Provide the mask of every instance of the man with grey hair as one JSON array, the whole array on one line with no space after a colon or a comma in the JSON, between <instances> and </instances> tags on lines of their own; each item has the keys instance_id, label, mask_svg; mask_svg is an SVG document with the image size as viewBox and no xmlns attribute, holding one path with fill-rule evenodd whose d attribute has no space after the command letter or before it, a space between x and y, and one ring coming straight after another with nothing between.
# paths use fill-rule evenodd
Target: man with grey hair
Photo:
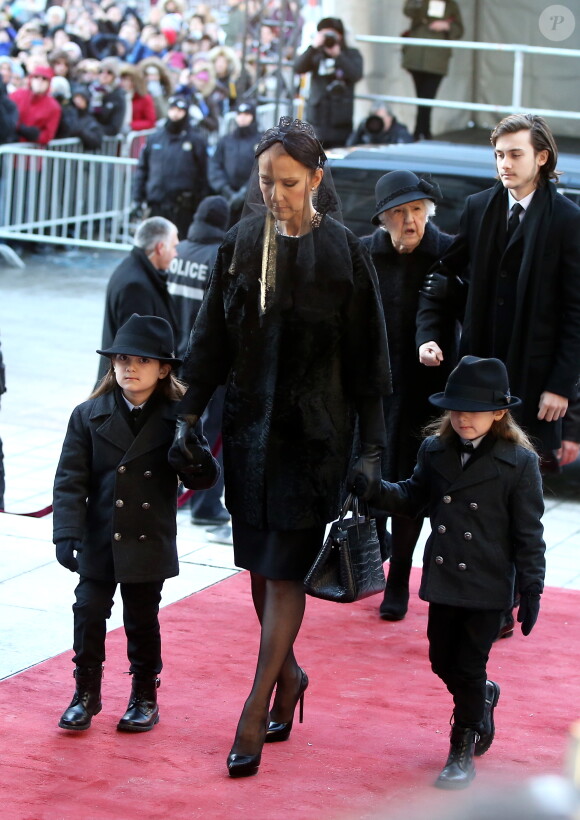
<instances>
[{"instance_id":1,"label":"man with grey hair","mask_svg":"<svg viewBox=\"0 0 580 820\"><path fill-rule=\"evenodd\" d=\"M173 223L163 217L151 217L141 223L136 232L134 240L134 246L127 258L120 263L113 273L107 286L101 349L107 349L112 343L117 331L127 320L133 314L158 316L169 321L177 339L178 328L175 310L170 295L167 290L167 272L171 262L175 256L178 240L177 229ZM108 360L100 357L103 361L99 367L99 380L105 373L109 364Z\"/></svg>"}]
</instances>

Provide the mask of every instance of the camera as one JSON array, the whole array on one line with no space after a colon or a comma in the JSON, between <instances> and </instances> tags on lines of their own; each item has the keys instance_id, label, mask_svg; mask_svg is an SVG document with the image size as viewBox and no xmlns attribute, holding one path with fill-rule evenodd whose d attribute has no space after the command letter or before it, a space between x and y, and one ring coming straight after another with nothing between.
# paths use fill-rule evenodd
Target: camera
<instances>
[{"instance_id":1,"label":"camera","mask_svg":"<svg viewBox=\"0 0 580 820\"><path fill-rule=\"evenodd\" d=\"M339 79L335 79L326 86L326 91L332 95L337 96L341 95L345 93L347 87L345 81Z\"/></svg>"},{"instance_id":2,"label":"camera","mask_svg":"<svg viewBox=\"0 0 580 820\"><path fill-rule=\"evenodd\" d=\"M323 48L332 48L340 42L340 38L338 34L328 30L324 37L323 44Z\"/></svg>"}]
</instances>

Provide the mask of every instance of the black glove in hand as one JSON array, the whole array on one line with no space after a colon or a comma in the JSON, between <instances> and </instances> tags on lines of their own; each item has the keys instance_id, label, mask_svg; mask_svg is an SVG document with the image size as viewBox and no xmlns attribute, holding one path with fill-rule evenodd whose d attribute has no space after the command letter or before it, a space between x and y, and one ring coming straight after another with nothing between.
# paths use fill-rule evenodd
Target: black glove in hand
<instances>
[{"instance_id":1,"label":"black glove in hand","mask_svg":"<svg viewBox=\"0 0 580 820\"><path fill-rule=\"evenodd\" d=\"M426 275L421 290L422 293L437 300L445 300L449 291L449 280L447 275L434 271L432 271Z\"/></svg>"},{"instance_id":2,"label":"black glove in hand","mask_svg":"<svg viewBox=\"0 0 580 820\"><path fill-rule=\"evenodd\" d=\"M377 496L380 490L381 484L381 462L382 448L376 446L363 444L361 450L361 454L351 469L348 478L348 486L350 490L356 494L363 500L368 501Z\"/></svg>"},{"instance_id":3,"label":"black glove in hand","mask_svg":"<svg viewBox=\"0 0 580 820\"><path fill-rule=\"evenodd\" d=\"M19 124L16 129L18 135L22 137L26 140L30 142L36 142L39 137L41 132L39 128L35 126L28 126L23 124Z\"/></svg>"},{"instance_id":4,"label":"black glove in hand","mask_svg":"<svg viewBox=\"0 0 580 820\"><path fill-rule=\"evenodd\" d=\"M202 436L198 437L195 432L195 426L198 417L192 416L178 417L176 425L176 434L168 455L169 463L177 473L188 475L200 474L206 469L211 458L208 448L207 440Z\"/></svg>"},{"instance_id":5,"label":"black glove in hand","mask_svg":"<svg viewBox=\"0 0 580 820\"><path fill-rule=\"evenodd\" d=\"M528 636L532 630L537 620L539 614L541 594L538 587L533 587L520 593L520 603L517 615L517 620L521 625L521 631L524 636Z\"/></svg>"},{"instance_id":6,"label":"black glove in hand","mask_svg":"<svg viewBox=\"0 0 580 820\"><path fill-rule=\"evenodd\" d=\"M75 550L77 553L81 551L80 543L72 539L64 539L56 542L56 557L59 564L73 572L78 571L78 561L74 554Z\"/></svg>"}]
</instances>

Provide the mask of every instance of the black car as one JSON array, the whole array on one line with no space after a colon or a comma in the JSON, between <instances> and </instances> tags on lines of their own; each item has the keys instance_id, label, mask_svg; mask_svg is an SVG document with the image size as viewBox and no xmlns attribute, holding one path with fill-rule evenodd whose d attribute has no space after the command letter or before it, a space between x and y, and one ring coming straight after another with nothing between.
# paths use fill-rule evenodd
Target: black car
<instances>
[{"instance_id":1,"label":"black car","mask_svg":"<svg viewBox=\"0 0 580 820\"><path fill-rule=\"evenodd\" d=\"M359 236L370 234L374 228L370 221L375 209L375 184L382 175L393 170L408 170L438 183L444 199L438 204L434 221L442 230L453 234L458 231L459 221L467 196L494 185L496 172L492 146L471 145L432 141L423 141L409 144L382 145L334 149L327 152L335 186L341 200L344 223ZM557 167L562 173L557 187L580 206L580 157L574 154L560 154Z\"/></svg>"}]
</instances>

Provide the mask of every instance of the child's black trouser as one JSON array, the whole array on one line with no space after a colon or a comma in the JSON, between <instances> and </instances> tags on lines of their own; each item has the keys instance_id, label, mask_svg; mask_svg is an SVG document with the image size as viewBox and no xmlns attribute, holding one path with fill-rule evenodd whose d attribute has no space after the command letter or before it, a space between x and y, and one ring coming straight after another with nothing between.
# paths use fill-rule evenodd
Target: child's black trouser
<instances>
[{"instance_id":1,"label":"child's black trouser","mask_svg":"<svg viewBox=\"0 0 580 820\"><path fill-rule=\"evenodd\" d=\"M433 671L443 680L454 699L454 722L464 727L479 730L483 719L487 675L486 666L492 644L498 633L502 610L476 610L439 604L430 603L427 632L429 643L429 657Z\"/></svg>"},{"instance_id":2,"label":"child's black trouser","mask_svg":"<svg viewBox=\"0 0 580 820\"><path fill-rule=\"evenodd\" d=\"M123 604L123 619L127 642L127 653L130 664L130 673L142 677L154 677L162 670L160 629L158 617L163 581L145 583L121 583L120 587ZM84 667L101 666L105 659L106 620L110 617L117 583L81 577L75 591L76 601L73 605L74 621L74 664Z\"/></svg>"}]
</instances>

